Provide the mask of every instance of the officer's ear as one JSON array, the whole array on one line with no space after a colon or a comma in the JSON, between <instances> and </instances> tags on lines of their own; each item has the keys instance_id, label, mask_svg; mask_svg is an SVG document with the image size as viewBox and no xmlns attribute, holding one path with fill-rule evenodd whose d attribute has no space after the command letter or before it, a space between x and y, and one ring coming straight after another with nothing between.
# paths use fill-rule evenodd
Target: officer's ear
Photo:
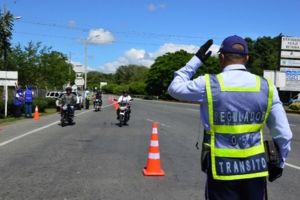
<instances>
[{"instance_id":1,"label":"officer's ear","mask_svg":"<svg viewBox=\"0 0 300 200\"><path fill-rule=\"evenodd\" d=\"M221 53L219 53L218 57L219 55L219 61L221 69L223 69L225 65L225 55Z\"/></svg>"}]
</instances>

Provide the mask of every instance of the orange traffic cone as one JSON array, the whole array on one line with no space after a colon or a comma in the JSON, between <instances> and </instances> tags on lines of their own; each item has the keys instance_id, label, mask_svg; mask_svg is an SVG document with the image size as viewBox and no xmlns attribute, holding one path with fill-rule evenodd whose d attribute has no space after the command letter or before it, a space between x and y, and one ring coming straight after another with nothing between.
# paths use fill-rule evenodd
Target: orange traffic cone
<instances>
[{"instance_id":1,"label":"orange traffic cone","mask_svg":"<svg viewBox=\"0 0 300 200\"><path fill-rule=\"evenodd\" d=\"M39 120L39 115L38 106L35 107L34 118L33 119L35 120Z\"/></svg>"},{"instance_id":2,"label":"orange traffic cone","mask_svg":"<svg viewBox=\"0 0 300 200\"><path fill-rule=\"evenodd\" d=\"M152 131L150 144L149 148L149 152L148 156L147 165L148 166L144 167L143 172L144 176L164 176L165 174L164 170L162 168L161 170L160 159L160 154L158 137L157 124L157 122L153 122L152 125Z\"/></svg>"}]
</instances>

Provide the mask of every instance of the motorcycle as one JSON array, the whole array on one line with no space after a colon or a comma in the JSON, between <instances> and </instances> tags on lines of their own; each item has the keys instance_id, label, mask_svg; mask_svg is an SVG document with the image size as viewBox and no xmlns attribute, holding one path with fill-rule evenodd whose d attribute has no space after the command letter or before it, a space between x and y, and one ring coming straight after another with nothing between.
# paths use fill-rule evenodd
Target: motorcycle
<instances>
[{"instance_id":1,"label":"motorcycle","mask_svg":"<svg viewBox=\"0 0 300 200\"><path fill-rule=\"evenodd\" d=\"M63 127L68 124L71 125L75 124L74 120L73 122L74 114L74 106L72 106L68 104L69 105L66 105L62 106L61 111L61 126Z\"/></svg>"},{"instance_id":2,"label":"motorcycle","mask_svg":"<svg viewBox=\"0 0 300 200\"><path fill-rule=\"evenodd\" d=\"M119 103L119 110L120 108L119 117L119 127L122 127L122 125L126 125L130 118L130 107L128 103Z\"/></svg>"},{"instance_id":3,"label":"motorcycle","mask_svg":"<svg viewBox=\"0 0 300 200\"><path fill-rule=\"evenodd\" d=\"M101 111L101 109L102 101L100 99L96 99L94 103L94 106L95 112L100 111Z\"/></svg>"}]
</instances>

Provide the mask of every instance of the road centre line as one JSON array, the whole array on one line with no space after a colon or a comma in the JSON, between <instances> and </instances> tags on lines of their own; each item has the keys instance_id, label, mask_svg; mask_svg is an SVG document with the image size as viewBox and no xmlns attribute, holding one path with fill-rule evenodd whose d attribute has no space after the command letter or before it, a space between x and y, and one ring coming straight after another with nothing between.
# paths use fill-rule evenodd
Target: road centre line
<instances>
[{"instance_id":1,"label":"road centre line","mask_svg":"<svg viewBox=\"0 0 300 200\"><path fill-rule=\"evenodd\" d=\"M290 167L295 169L300 170L300 167L292 164L286 163L284 164Z\"/></svg>"},{"instance_id":2,"label":"road centre line","mask_svg":"<svg viewBox=\"0 0 300 200\"><path fill-rule=\"evenodd\" d=\"M24 137L32 134L45 129L57 124L58 122L59 124L60 120L53 122L49 124L33 130L27 132L23 134L8 140L1 143L0 142L0 147L4 146L15 141ZM86 113L92 111L92 109L90 110L88 110L80 113L76 115L75 116L75 117ZM114 104L110 104L102 107L103 108L108 107Z\"/></svg>"}]
</instances>

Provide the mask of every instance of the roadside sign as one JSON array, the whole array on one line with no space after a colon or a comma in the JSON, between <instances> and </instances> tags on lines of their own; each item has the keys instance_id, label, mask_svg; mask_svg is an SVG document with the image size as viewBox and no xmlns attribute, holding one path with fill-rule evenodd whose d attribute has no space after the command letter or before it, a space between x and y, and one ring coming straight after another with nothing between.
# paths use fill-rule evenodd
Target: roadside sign
<instances>
[{"instance_id":1,"label":"roadside sign","mask_svg":"<svg viewBox=\"0 0 300 200\"><path fill-rule=\"evenodd\" d=\"M18 72L16 71L0 71L0 79L13 79L17 80L18 78Z\"/></svg>"},{"instance_id":2,"label":"roadside sign","mask_svg":"<svg viewBox=\"0 0 300 200\"><path fill-rule=\"evenodd\" d=\"M300 68L282 68L284 67L280 68L280 71L284 72L286 76L286 83L285 87L281 87L280 90L287 91L300 91Z\"/></svg>"},{"instance_id":3,"label":"roadside sign","mask_svg":"<svg viewBox=\"0 0 300 200\"><path fill-rule=\"evenodd\" d=\"M281 49L286 50L300 50L300 38L298 37L282 37L281 44Z\"/></svg>"},{"instance_id":4,"label":"roadside sign","mask_svg":"<svg viewBox=\"0 0 300 200\"><path fill-rule=\"evenodd\" d=\"M17 84L17 80L1 80L0 78L0 86L6 86L4 85L9 86L16 86Z\"/></svg>"},{"instance_id":5,"label":"roadside sign","mask_svg":"<svg viewBox=\"0 0 300 200\"><path fill-rule=\"evenodd\" d=\"M76 78L75 80L75 84L78 86L83 86L85 81L84 80L82 77L80 78Z\"/></svg>"},{"instance_id":6,"label":"roadside sign","mask_svg":"<svg viewBox=\"0 0 300 200\"><path fill-rule=\"evenodd\" d=\"M268 70L264 70L263 75L263 77L268 79L272 81L277 88L285 87L286 85L286 76L285 72L277 71Z\"/></svg>"},{"instance_id":7,"label":"roadside sign","mask_svg":"<svg viewBox=\"0 0 300 200\"><path fill-rule=\"evenodd\" d=\"M0 71L0 85L3 86L7 85L8 86L16 86L18 78L18 72L16 71Z\"/></svg>"},{"instance_id":8,"label":"roadside sign","mask_svg":"<svg viewBox=\"0 0 300 200\"><path fill-rule=\"evenodd\" d=\"M283 66L296 67L300 67L300 60L283 59L280 59L280 65Z\"/></svg>"},{"instance_id":9,"label":"roadside sign","mask_svg":"<svg viewBox=\"0 0 300 200\"><path fill-rule=\"evenodd\" d=\"M291 58L300 59L300 52L296 51L281 51L281 58Z\"/></svg>"},{"instance_id":10,"label":"roadside sign","mask_svg":"<svg viewBox=\"0 0 300 200\"><path fill-rule=\"evenodd\" d=\"M18 76L18 72L16 71L0 71L0 85L3 86L4 86L5 99L3 100L5 101L4 116L7 117L8 101L8 86L16 86L17 84Z\"/></svg>"},{"instance_id":11,"label":"roadside sign","mask_svg":"<svg viewBox=\"0 0 300 200\"><path fill-rule=\"evenodd\" d=\"M100 88L101 90L103 86L107 85L107 82L100 82Z\"/></svg>"}]
</instances>

